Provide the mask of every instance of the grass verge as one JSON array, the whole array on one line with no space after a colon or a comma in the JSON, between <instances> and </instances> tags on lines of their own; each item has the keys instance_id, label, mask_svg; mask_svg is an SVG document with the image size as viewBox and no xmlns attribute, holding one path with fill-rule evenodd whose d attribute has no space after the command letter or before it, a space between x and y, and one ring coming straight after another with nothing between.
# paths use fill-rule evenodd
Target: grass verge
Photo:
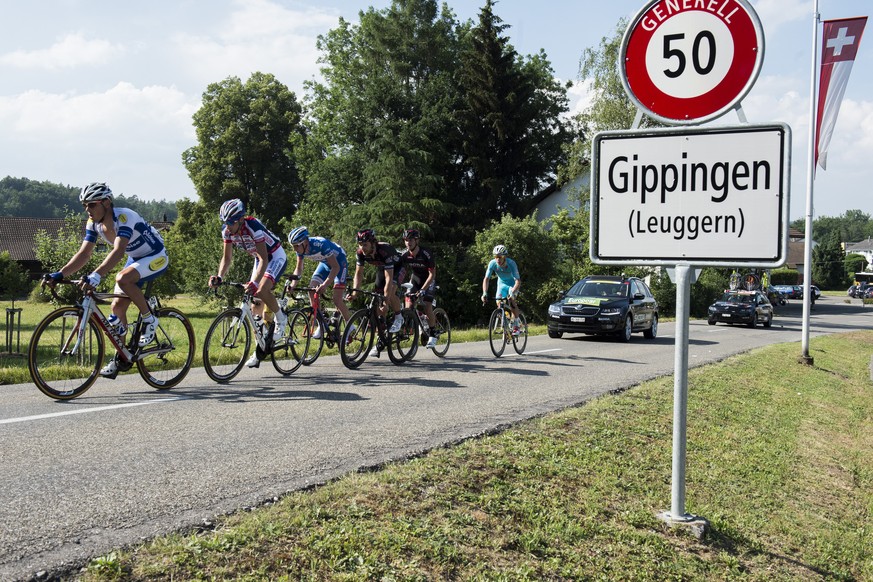
<instances>
[{"instance_id":1,"label":"grass verge","mask_svg":"<svg viewBox=\"0 0 873 582\"><path fill-rule=\"evenodd\" d=\"M873 579L873 391L869 369L873 332L859 332L812 339L813 368L795 364L798 344L782 344L761 349L689 372L687 511L708 518L712 529L702 541L655 518L670 505L673 377L656 380L578 407L528 421L495 435L473 439L371 472L353 474L311 490L291 493L275 504L219 519L214 530L166 536L92 561L81 580L559 580L570 579L683 580L869 580Z\"/></svg>"}]
</instances>

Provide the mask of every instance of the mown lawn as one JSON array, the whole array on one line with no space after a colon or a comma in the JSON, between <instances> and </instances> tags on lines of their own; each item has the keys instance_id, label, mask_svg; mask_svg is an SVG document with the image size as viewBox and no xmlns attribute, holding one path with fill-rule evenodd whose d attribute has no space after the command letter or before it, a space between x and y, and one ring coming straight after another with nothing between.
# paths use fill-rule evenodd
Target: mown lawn
<instances>
[{"instance_id":1,"label":"mown lawn","mask_svg":"<svg viewBox=\"0 0 873 582\"><path fill-rule=\"evenodd\" d=\"M870 378L873 332L866 331L812 339L813 368L797 364L798 344L775 345L689 371L687 510L711 521L707 536L699 540L681 528L670 529L655 516L670 506L673 379L668 376L586 404L517 425L496 435L473 439L368 473L356 473L311 490L295 492L261 509L217 519L214 530L169 535L94 560L79 578L86 581L129 580L873 580L873 383Z\"/></svg>"}]
</instances>

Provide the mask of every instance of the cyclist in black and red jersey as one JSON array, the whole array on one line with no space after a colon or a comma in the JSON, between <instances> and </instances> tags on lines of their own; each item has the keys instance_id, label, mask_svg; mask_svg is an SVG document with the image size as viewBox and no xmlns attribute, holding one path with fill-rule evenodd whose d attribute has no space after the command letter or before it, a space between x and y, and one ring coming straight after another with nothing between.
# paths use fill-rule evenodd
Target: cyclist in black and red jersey
<instances>
[{"instance_id":1,"label":"cyclist in black and red jersey","mask_svg":"<svg viewBox=\"0 0 873 582\"><path fill-rule=\"evenodd\" d=\"M419 230L410 228L403 231L403 239L407 250L401 254L400 263L400 271L397 279L398 283L403 283L407 276L412 284L410 291L419 293L429 325L429 338L426 348L431 349L438 343L435 331L436 323L433 307L436 285L435 274L436 270L433 251L419 246L420 234Z\"/></svg>"},{"instance_id":2,"label":"cyclist in black and red jersey","mask_svg":"<svg viewBox=\"0 0 873 582\"><path fill-rule=\"evenodd\" d=\"M363 275L363 269L366 264L371 264L376 267L376 276L375 291L384 294L387 304L396 314L388 333L395 333L400 330L403 320L400 300L396 292L398 270L400 255L393 245L385 242L378 242L375 233L372 229L359 230L356 236L358 247L356 254L356 268L353 281L353 288L357 289L361 287ZM377 358L382 347L378 344L370 354ZM353 291L347 298L352 301L357 294Z\"/></svg>"}]
</instances>

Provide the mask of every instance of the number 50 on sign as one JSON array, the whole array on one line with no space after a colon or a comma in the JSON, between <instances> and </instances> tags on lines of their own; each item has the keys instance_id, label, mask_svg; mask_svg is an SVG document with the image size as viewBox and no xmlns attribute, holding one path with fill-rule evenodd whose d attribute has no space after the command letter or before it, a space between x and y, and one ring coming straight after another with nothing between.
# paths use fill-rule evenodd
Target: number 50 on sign
<instances>
[{"instance_id":1,"label":"number 50 on sign","mask_svg":"<svg viewBox=\"0 0 873 582\"><path fill-rule=\"evenodd\" d=\"M735 106L750 90L756 79L763 61L764 45L763 31L758 17L746 0L655 0L647 4L630 24L623 38L619 62L619 70L626 90L636 105L653 118L673 125L700 123L719 117Z\"/></svg>"}]
</instances>

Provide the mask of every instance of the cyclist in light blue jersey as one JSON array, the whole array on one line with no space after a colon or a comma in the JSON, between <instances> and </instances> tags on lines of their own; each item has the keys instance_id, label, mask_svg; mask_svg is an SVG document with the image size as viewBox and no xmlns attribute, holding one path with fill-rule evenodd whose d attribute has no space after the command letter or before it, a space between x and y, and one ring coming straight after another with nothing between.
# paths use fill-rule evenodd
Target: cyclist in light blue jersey
<instances>
[{"instance_id":1,"label":"cyclist in light blue jersey","mask_svg":"<svg viewBox=\"0 0 873 582\"><path fill-rule=\"evenodd\" d=\"M320 262L312 276L309 287L317 287L315 294L321 294L333 281L333 302L346 322L350 315L343 296L348 272L348 265L346 253L341 246L324 237L310 236L306 226L300 226L291 231L288 236L288 240L297 254L297 261L290 285L292 290L296 287L297 281L303 270L304 257Z\"/></svg>"},{"instance_id":2,"label":"cyclist in light blue jersey","mask_svg":"<svg viewBox=\"0 0 873 582\"><path fill-rule=\"evenodd\" d=\"M142 313L144 326L139 339L139 347L145 347L154 340L158 320L151 311L141 288L147 282L156 278L166 272L169 262L162 238L154 228L137 213L127 208L114 208L112 190L104 183L95 182L83 187L78 197L88 215L82 246L60 271L45 275L46 282L53 283L77 271L87 264L100 237L112 248L97 268L83 279L82 287L96 287L126 253L128 258L124 266L116 277L115 294L124 294L128 298L115 298L112 304L110 321L122 337L126 332L128 307L132 301ZM99 373L105 377L114 379L118 372L117 360L113 358Z\"/></svg>"},{"instance_id":3,"label":"cyclist in light blue jersey","mask_svg":"<svg viewBox=\"0 0 873 582\"><path fill-rule=\"evenodd\" d=\"M503 245L496 245L493 250L494 259L489 262L482 284L482 298L483 306L487 301L489 279L493 277L498 279L495 298L506 298L514 317L513 328L517 330L519 312L516 300L521 284L521 280L516 262L507 256L507 248Z\"/></svg>"}]
</instances>

